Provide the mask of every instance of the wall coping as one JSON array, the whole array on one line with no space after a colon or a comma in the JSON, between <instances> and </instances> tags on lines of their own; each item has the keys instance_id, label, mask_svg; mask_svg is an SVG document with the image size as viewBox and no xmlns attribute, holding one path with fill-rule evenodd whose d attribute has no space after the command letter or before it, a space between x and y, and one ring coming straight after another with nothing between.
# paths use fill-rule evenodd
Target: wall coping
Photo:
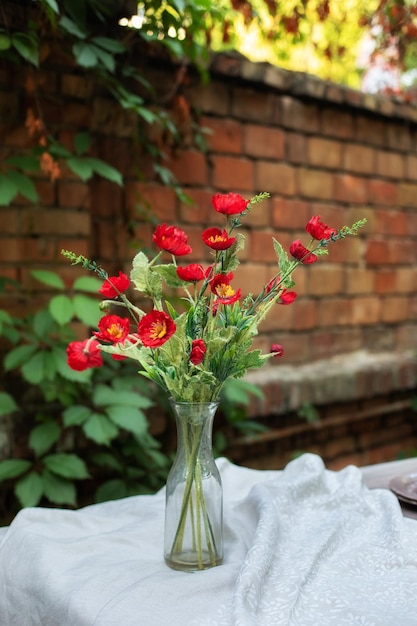
<instances>
[{"instance_id":1,"label":"wall coping","mask_svg":"<svg viewBox=\"0 0 417 626\"><path fill-rule=\"evenodd\" d=\"M257 385L264 391L265 397L254 401L250 413L259 416L263 416L297 411L303 404L326 405L356 401L401 391L411 390L417 388L417 356L414 351L400 352L386 352L372 353L363 349L352 353L339 355L326 359L302 365L280 365L266 367L248 374L246 380Z\"/></svg>"},{"instance_id":2,"label":"wall coping","mask_svg":"<svg viewBox=\"0 0 417 626\"><path fill-rule=\"evenodd\" d=\"M212 54L209 69L211 75L239 78L244 84L263 85L270 90L294 96L301 99L325 102L345 108L364 110L375 116L388 117L410 122L417 123L417 103L408 103L399 97L366 93L316 77L310 74L283 69L266 62L253 62L238 52L231 51Z\"/></svg>"}]
</instances>

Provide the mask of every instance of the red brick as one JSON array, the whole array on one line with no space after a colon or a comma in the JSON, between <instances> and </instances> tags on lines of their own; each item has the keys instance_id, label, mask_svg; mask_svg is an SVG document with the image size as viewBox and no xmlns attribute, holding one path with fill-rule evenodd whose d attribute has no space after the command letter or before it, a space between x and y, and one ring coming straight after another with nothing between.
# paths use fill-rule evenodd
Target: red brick
<instances>
[{"instance_id":1,"label":"red brick","mask_svg":"<svg viewBox=\"0 0 417 626\"><path fill-rule=\"evenodd\" d=\"M377 294L383 294L392 293L396 291L396 270L392 269L379 269L375 274L375 278L374 289Z\"/></svg>"},{"instance_id":2,"label":"red brick","mask_svg":"<svg viewBox=\"0 0 417 626\"><path fill-rule=\"evenodd\" d=\"M409 154L405 156L406 162L406 178L413 181L417 181L417 156Z\"/></svg>"},{"instance_id":3,"label":"red brick","mask_svg":"<svg viewBox=\"0 0 417 626\"><path fill-rule=\"evenodd\" d=\"M284 306L293 306L293 327L295 331L306 330L310 330L315 328L317 324L317 307L315 302L309 299L297 299L293 304Z\"/></svg>"},{"instance_id":4,"label":"red brick","mask_svg":"<svg viewBox=\"0 0 417 626\"><path fill-rule=\"evenodd\" d=\"M377 232L381 234L401 236L407 234L406 223L406 213L398 211L380 210L376 212L377 222Z\"/></svg>"},{"instance_id":5,"label":"red brick","mask_svg":"<svg viewBox=\"0 0 417 626\"><path fill-rule=\"evenodd\" d=\"M295 169L288 164L269 161L260 161L256 165L256 189L268 192L272 194L276 193L291 196L295 195L296 188L295 183Z\"/></svg>"},{"instance_id":6,"label":"red brick","mask_svg":"<svg viewBox=\"0 0 417 626\"><path fill-rule=\"evenodd\" d=\"M376 173L382 177L400 179L404 178L405 164L405 157L401 153L381 151L376 153Z\"/></svg>"},{"instance_id":7,"label":"red brick","mask_svg":"<svg viewBox=\"0 0 417 626\"><path fill-rule=\"evenodd\" d=\"M64 209L48 209L39 207L35 209L22 212L22 229L26 234L35 235L51 235L56 234L89 236L91 231L91 218L90 214L84 211L79 211Z\"/></svg>"},{"instance_id":8,"label":"red brick","mask_svg":"<svg viewBox=\"0 0 417 626\"><path fill-rule=\"evenodd\" d=\"M82 208L85 209L91 207L91 199L90 188L86 183L72 182L67 183L66 181L59 180L57 184L58 194L58 202L60 207Z\"/></svg>"},{"instance_id":9,"label":"red brick","mask_svg":"<svg viewBox=\"0 0 417 626\"><path fill-rule=\"evenodd\" d=\"M397 194L398 186L394 183L383 180L372 179L368 181L368 199L371 204L378 204L395 206L397 203Z\"/></svg>"},{"instance_id":10,"label":"red brick","mask_svg":"<svg viewBox=\"0 0 417 626\"><path fill-rule=\"evenodd\" d=\"M262 322L259 329L261 333L270 332L270 341L268 339L269 347L271 343L281 343L279 337L284 329L288 331L293 328L293 321L294 307L296 303L292 305L283 305L277 304L276 307ZM267 280L271 277L270 273Z\"/></svg>"},{"instance_id":11,"label":"red brick","mask_svg":"<svg viewBox=\"0 0 417 626\"><path fill-rule=\"evenodd\" d=\"M308 139L307 140L307 152L309 164L328 169L340 169L342 161L342 144L339 142L325 139L318 137L313 137Z\"/></svg>"},{"instance_id":12,"label":"red brick","mask_svg":"<svg viewBox=\"0 0 417 626\"><path fill-rule=\"evenodd\" d=\"M313 216L319 215L323 222L334 228L339 229L346 224L346 211L343 207L339 206L334 203L322 202L312 202L308 204L310 208L308 220ZM361 217L363 216L361 212Z\"/></svg>"},{"instance_id":13,"label":"red brick","mask_svg":"<svg viewBox=\"0 0 417 626\"><path fill-rule=\"evenodd\" d=\"M344 222L350 226L354 223L364 218L368 221L366 223L362 228L360 232L365 237L369 237L370 234L374 233L378 234L377 216L374 208L360 207L355 207L353 208L349 208L345 213Z\"/></svg>"},{"instance_id":14,"label":"red brick","mask_svg":"<svg viewBox=\"0 0 417 626\"><path fill-rule=\"evenodd\" d=\"M365 178L348 174L336 174L334 179L335 189L335 197L337 201L359 204L367 203L368 199L367 182Z\"/></svg>"},{"instance_id":15,"label":"red brick","mask_svg":"<svg viewBox=\"0 0 417 626\"><path fill-rule=\"evenodd\" d=\"M417 184L411 183L400 183L398 186L398 204L403 207L417 208Z\"/></svg>"},{"instance_id":16,"label":"red brick","mask_svg":"<svg viewBox=\"0 0 417 626\"><path fill-rule=\"evenodd\" d=\"M287 233L279 233L268 231L261 231L255 230L251 232L250 239L250 259L262 260L267 263L275 262L277 258L274 250L272 238L273 237L278 240L285 249L288 249L290 244L292 241L292 237Z\"/></svg>"},{"instance_id":17,"label":"red brick","mask_svg":"<svg viewBox=\"0 0 417 626\"><path fill-rule=\"evenodd\" d=\"M335 244L329 244L328 248L329 252L328 260L330 263L359 264L364 262L364 245L362 239L358 237L348 237L342 240L340 240Z\"/></svg>"},{"instance_id":18,"label":"red brick","mask_svg":"<svg viewBox=\"0 0 417 626\"><path fill-rule=\"evenodd\" d=\"M283 96L281 99L281 109L279 119L275 119L274 122L282 124L285 128L295 129L298 131L318 132L319 128L319 112L316 106L305 103L297 99L287 96Z\"/></svg>"},{"instance_id":19,"label":"red brick","mask_svg":"<svg viewBox=\"0 0 417 626\"><path fill-rule=\"evenodd\" d=\"M371 266L378 265L387 265L389 261L390 254L388 242L382 239L378 240L369 239L366 243L366 263Z\"/></svg>"},{"instance_id":20,"label":"red brick","mask_svg":"<svg viewBox=\"0 0 417 626\"><path fill-rule=\"evenodd\" d=\"M364 296L362 297L353 298L351 302L351 323L355 325L370 325L375 324L381 320L382 305L380 298L373 296Z\"/></svg>"},{"instance_id":21,"label":"red brick","mask_svg":"<svg viewBox=\"0 0 417 626\"><path fill-rule=\"evenodd\" d=\"M228 85L213 80L208 84L203 86L198 79L191 87L186 89L186 94L190 101L190 103L195 109L205 113L212 113L220 115L225 115L228 113L229 105Z\"/></svg>"},{"instance_id":22,"label":"red brick","mask_svg":"<svg viewBox=\"0 0 417 626\"><path fill-rule=\"evenodd\" d=\"M259 263L246 263L240 265L234 273L233 287L242 289L242 297L246 297L250 293L256 296L259 294L263 287L269 281L269 273L266 265Z\"/></svg>"},{"instance_id":23,"label":"red brick","mask_svg":"<svg viewBox=\"0 0 417 626\"><path fill-rule=\"evenodd\" d=\"M0 240L0 262L18 262L22 261L22 241L16 237L7 237L9 238L2 237Z\"/></svg>"},{"instance_id":24,"label":"red brick","mask_svg":"<svg viewBox=\"0 0 417 626\"><path fill-rule=\"evenodd\" d=\"M244 149L246 154L250 156L261 157L264 159L276 159L280 160L284 157L285 145L285 134L283 130L267 126L263 126L251 124L244 127Z\"/></svg>"},{"instance_id":25,"label":"red brick","mask_svg":"<svg viewBox=\"0 0 417 626\"><path fill-rule=\"evenodd\" d=\"M404 321L409 318L410 302L407 297L401 297L397 296L390 298L384 298L382 302L381 321L387 323L399 323Z\"/></svg>"},{"instance_id":26,"label":"red brick","mask_svg":"<svg viewBox=\"0 0 417 626\"><path fill-rule=\"evenodd\" d=\"M351 114L342 112L334 109L324 109L322 112L322 120L321 125L323 134L334 138L335 137L349 139L353 136L353 119Z\"/></svg>"},{"instance_id":27,"label":"red brick","mask_svg":"<svg viewBox=\"0 0 417 626\"><path fill-rule=\"evenodd\" d=\"M212 202L213 192L203 189L186 189L186 195L190 198L191 202L181 202L180 205L179 214L180 220L186 223L191 223L204 225L220 225L224 223L223 216L215 211L212 206Z\"/></svg>"},{"instance_id":28,"label":"red brick","mask_svg":"<svg viewBox=\"0 0 417 626\"><path fill-rule=\"evenodd\" d=\"M370 144L378 146L384 146L386 142L386 124L383 122L366 116L358 116L355 121L356 125L356 136L357 140L367 144Z\"/></svg>"},{"instance_id":29,"label":"red brick","mask_svg":"<svg viewBox=\"0 0 417 626\"><path fill-rule=\"evenodd\" d=\"M375 150L367 146L347 143L343 148L343 165L346 170L350 172L354 172L364 174L370 174L374 172L375 168Z\"/></svg>"},{"instance_id":30,"label":"red brick","mask_svg":"<svg viewBox=\"0 0 417 626\"><path fill-rule=\"evenodd\" d=\"M213 173L212 177L214 186L226 192L242 192L253 191L254 187L254 166L252 162L247 159L243 158L224 156L214 156L210 159L213 166Z\"/></svg>"},{"instance_id":31,"label":"red brick","mask_svg":"<svg viewBox=\"0 0 417 626\"><path fill-rule=\"evenodd\" d=\"M167 161L166 165L172 172L180 184L199 185L205 185L208 181L208 172L205 154L192 150L179 150L171 159Z\"/></svg>"},{"instance_id":32,"label":"red brick","mask_svg":"<svg viewBox=\"0 0 417 626\"><path fill-rule=\"evenodd\" d=\"M126 183L126 206L131 213L139 207L146 212L150 212L154 216L161 222L172 222L177 219L176 206L176 199L175 192L173 188L160 185L153 183L141 183Z\"/></svg>"},{"instance_id":33,"label":"red brick","mask_svg":"<svg viewBox=\"0 0 417 626\"><path fill-rule=\"evenodd\" d=\"M307 138L303 135L296 133L287 132L286 137L286 151L287 159L290 163L301 164L305 164L307 161Z\"/></svg>"},{"instance_id":34,"label":"red brick","mask_svg":"<svg viewBox=\"0 0 417 626\"><path fill-rule=\"evenodd\" d=\"M388 146L394 149L408 151L411 149L413 143L409 126L404 124L396 124L392 123L387 125L386 132Z\"/></svg>"},{"instance_id":35,"label":"red brick","mask_svg":"<svg viewBox=\"0 0 417 626\"><path fill-rule=\"evenodd\" d=\"M318 327L322 327L343 326L350 325L351 319L352 300L345 298L325 298L320 301L318 305Z\"/></svg>"},{"instance_id":36,"label":"red brick","mask_svg":"<svg viewBox=\"0 0 417 626\"><path fill-rule=\"evenodd\" d=\"M215 152L241 154L243 146L243 127L241 123L228 118L203 117L199 122L203 127L208 128L210 132L204 135L209 150Z\"/></svg>"},{"instance_id":37,"label":"red brick","mask_svg":"<svg viewBox=\"0 0 417 626\"><path fill-rule=\"evenodd\" d=\"M318 295L333 295L343 293L344 281L344 268L328 264L323 266L320 261L311 266L308 276L308 291L309 295L317 296Z\"/></svg>"},{"instance_id":38,"label":"red brick","mask_svg":"<svg viewBox=\"0 0 417 626\"><path fill-rule=\"evenodd\" d=\"M260 120L269 122L272 119L274 107L273 99L271 95L263 92L235 87L231 92L231 101L232 99L231 110L232 116L247 121L252 121L257 122Z\"/></svg>"},{"instance_id":39,"label":"red brick","mask_svg":"<svg viewBox=\"0 0 417 626\"><path fill-rule=\"evenodd\" d=\"M289 198L277 197L272 198L272 223L273 227L283 230L286 229L301 229L305 227L310 217L309 206L307 202L299 200L294 200Z\"/></svg>"},{"instance_id":40,"label":"red brick","mask_svg":"<svg viewBox=\"0 0 417 626\"><path fill-rule=\"evenodd\" d=\"M303 197L314 199L326 199L328 200L333 198L333 183L334 181L333 174L320 170L301 168L297 171L297 186L299 194Z\"/></svg>"}]
</instances>

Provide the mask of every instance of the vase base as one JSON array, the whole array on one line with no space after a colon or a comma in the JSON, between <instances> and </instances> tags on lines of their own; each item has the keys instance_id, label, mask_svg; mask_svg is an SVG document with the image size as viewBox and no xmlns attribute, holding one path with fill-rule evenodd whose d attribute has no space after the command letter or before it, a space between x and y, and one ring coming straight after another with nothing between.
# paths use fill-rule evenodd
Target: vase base
<instances>
[{"instance_id":1,"label":"vase base","mask_svg":"<svg viewBox=\"0 0 417 626\"><path fill-rule=\"evenodd\" d=\"M203 551L199 560L197 552L193 551L185 552L173 558L166 555L165 560L166 564L172 569L180 571L188 571L188 572L205 570L222 564L222 558L217 558L212 560L208 551Z\"/></svg>"}]
</instances>

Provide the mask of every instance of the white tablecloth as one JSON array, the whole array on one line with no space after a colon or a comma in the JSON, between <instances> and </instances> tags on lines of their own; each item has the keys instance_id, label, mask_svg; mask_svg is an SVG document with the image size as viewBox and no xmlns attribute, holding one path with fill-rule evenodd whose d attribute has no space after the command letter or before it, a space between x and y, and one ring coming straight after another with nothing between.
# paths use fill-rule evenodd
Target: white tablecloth
<instances>
[{"instance_id":1,"label":"white tablecloth","mask_svg":"<svg viewBox=\"0 0 417 626\"><path fill-rule=\"evenodd\" d=\"M223 458L218 461L224 485L225 517L225 557L223 566L191 574L170 570L162 559L164 493L130 498L73 511L34 508L23 510L0 537L0 626L355 626L417 626L417 521L403 518L395 496L385 490L370 490L363 485L360 471L352 465L339 472L327 471L318 456L306 454L288 464L284 471L260 471L234 466Z\"/></svg>"}]
</instances>

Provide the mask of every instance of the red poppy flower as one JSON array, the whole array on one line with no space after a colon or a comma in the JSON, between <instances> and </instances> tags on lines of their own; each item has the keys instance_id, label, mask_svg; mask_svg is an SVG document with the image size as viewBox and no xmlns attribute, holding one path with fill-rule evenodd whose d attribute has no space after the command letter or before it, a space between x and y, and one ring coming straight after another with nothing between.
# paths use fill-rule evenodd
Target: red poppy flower
<instances>
[{"instance_id":1,"label":"red poppy flower","mask_svg":"<svg viewBox=\"0 0 417 626\"><path fill-rule=\"evenodd\" d=\"M284 305L288 305L292 303L296 299L297 295L297 293L293 291L289 291L285 288L280 295L278 302L280 304Z\"/></svg>"},{"instance_id":2,"label":"red poppy flower","mask_svg":"<svg viewBox=\"0 0 417 626\"><path fill-rule=\"evenodd\" d=\"M320 220L320 216L313 216L309 221L306 226L306 230L314 239L319 240L325 240L330 239L331 236L337 234L337 230L328 226Z\"/></svg>"},{"instance_id":3,"label":"red poppy flower","mask_svg":"<svg viewBox=\"0 0 417 626\"><path fill-rule=\"evenodd\" d=\"M270 349L270 353L274 355L274 357L279 357L283 356L284 352L284 351L283 347L279 344L272 344Z\"/></svg>"},{"instance_id":4,"label":"red poppy flower","mask_svg":"<svg viewBox=\"0 0 417 626\"><path fill-rule=\"evenodd\" d=\"M130 281L127 275L119 271L119 275L110 277L105 280L99 292L101 294L106 298L112 298L117 297L120 293L124 293L128 288L130 284Z\"/></svg>"},{"instance_id":5,"label":"red poppy flower","mask_svg":"<svg viewBox=\"0 0 417 626\"><path fill-rule=\"evenodd\" d=\"M191 264L184 267L176 267L176 273L180 279L189 282L197 282L205 278L205 273L204 269L201 265L197 264Z\"/></svg>"},{"instance_id":6,"label":"red poppy flower","mask_svg":"<svg viewBox=\"0 0 417 626\"><path fill-rule=\"evenodd\" d=\"M265 287L265 294L267 294L271 292L275 287L277 287L280 281L280 277L278 276L276 276L269 281Z\"/></svg>"},{"instance_id":7,"label":"red poppy flower","mask_svg":"<svg viewBox=\"0 0 417 626\"><path fill-rule=\"evenodd\" d=\"M192 252L191 248L188 244L188 238L185 232L179 228L174 226L167 226L165 223L157 226L152 238L154 243L161 249L167 251L176 256L183 256Z\"/></svg>"},{"instance_id":8,"label":"red poppy flower","mask_svg":"<svg viewBox=\"0 0 417 626\"><path fill-rule=\"evenodd\" d=\"M230 215L235 214L239 214L245 211L248 205L248 201L238 194L234 193L222 194L218 193L213 196L212 201L213 206L216 211L223 214Z\"/></svg>"},{"instance_id":9,"label":"red poppy flower","mask_svg":"<svg viewBox=\"0 0 417 626\"><path fill-rule=\"evenodd\" d=\"M192 347L190 355L190 360L193 365L199 365L204 359L206 351L206 345L203 339L197 339L192 341Z\"/></svg>"},{"instance_id":10,"label":"red poppy flower","mask_svg":"<svg viewBox=\"0 0 417 626\"><path fill-rule=\"evenodd\" d=\"M103 359L99 348L100 344L94 339L90 338L83 341L75 341L70 343L66 349L67 357L67 362L70 368L77 371L83 371L92 367L101 367L103 364Z\"/></svg>"},{"instance_id":11,"label":"red poppy flower","mask_svg":"<svg viewBox=\"0 0 417 626\"><path fill-rule=\"evenodd\" d=\"M216 250L224 250L229 248L235 243L236 239L228 236L226 230L221 231L220 229L212 227L205 230L202 234L202 238L205 244L209 247Z\"/></svg>"},{"instance_id":12,"label":"red poppy flower","mask_svg":"<svg viewBox=\"0 0 417 626\"><path fill-rule=\"evenodd\" d=\"M106 315L100 319L98 324L99 332L95 332L94 334L99 340L107 342L116 343L124 342L130 330L130 323L128 318L122 318L116 315Z\"/></svg>"},{"instance_id":13,"label":"red poppy flower","mask_svg":"<svg viewBox=\"0 0 417 626\"><path fill-rule=\"evenodd\" d=\"M315 262L319 258L315 254L311 253L301 242L300 240L296 240L291 244L290 249L290 254L296 259L300 261L304 264L310 264Z\"/></svg>"},{"instance_id":14,"label":"red poppy flower","mask_svg":"<svg viewBox=\"0 0 417 626\"><path fill-rule=\"evenodd\" d=\"M211 289L214 294L218 297L218 301L222 304L232 304L241 298L241 291L239 288L236 292L229 283L233 277L233 273L231 272L227 274L217 274L211 282Z\"/></svg>"},{"instance_id":15,"label":"red poppy flower","mask_svg":"<svg viewBox=\"0 0 417 626\"><path fill-rule=\"evenodd\" d=\"M154 348L162 345L176 332L176 326L171 317L164 312L155 310L153 310L142 318L138 325L138 334L141 341L144 346Z\"/></svg>"}]
</instances>

